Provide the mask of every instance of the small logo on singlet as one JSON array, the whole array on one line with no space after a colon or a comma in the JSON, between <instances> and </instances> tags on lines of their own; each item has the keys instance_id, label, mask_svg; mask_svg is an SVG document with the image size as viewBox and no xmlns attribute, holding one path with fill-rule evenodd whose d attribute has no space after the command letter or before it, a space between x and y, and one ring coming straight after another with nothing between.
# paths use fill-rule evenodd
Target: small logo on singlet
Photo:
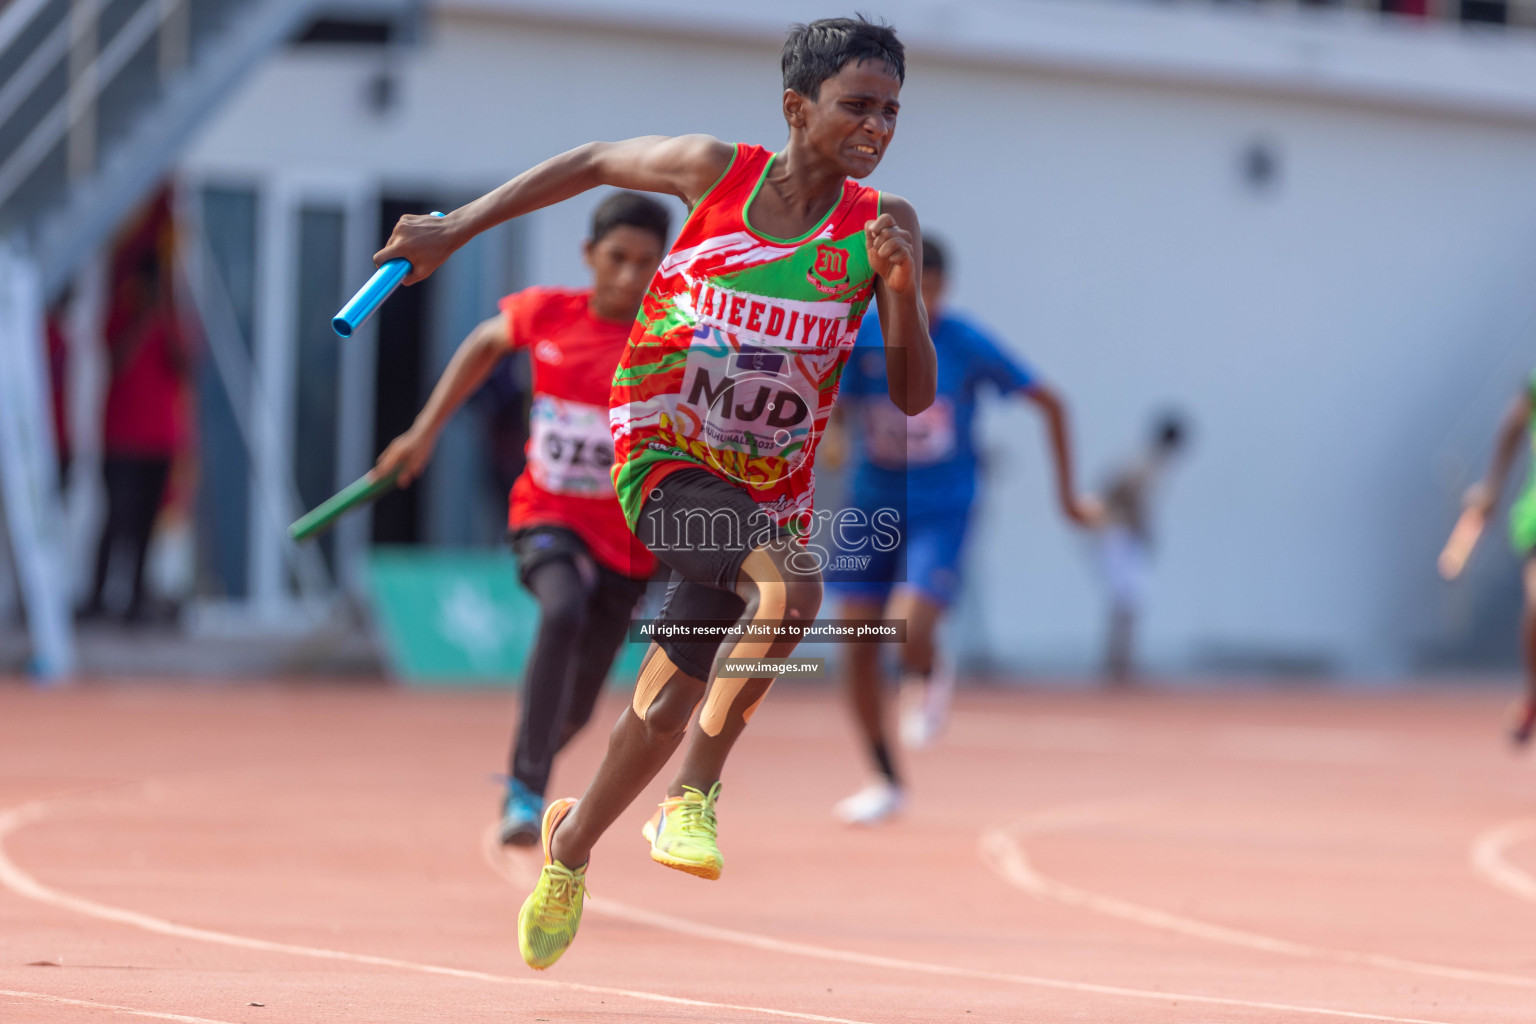
<instances>
[{"instance_id":1,"label":"small logo on singlet","mask_svg":"<svg viewBox=\"0 0 1536 1024\"><path fill-rule=\"evenodd\" d=\"M563 353L559 347L549 339L543 339L534 347L534 355L539 361L559 366L563 361Z\"/></svg>"},{"instance_id":2,"label":"small logo on singlet","mask_svg":"<svg viewBox=\"0 0 1536 1024\"><path fill-rule=\"evenodd\" d=\"M817 249L817 258L811 272L825 282L830 283L844 280L847 276L847 251L834 245L820 244Z\"/></svg>"}]
</instances>

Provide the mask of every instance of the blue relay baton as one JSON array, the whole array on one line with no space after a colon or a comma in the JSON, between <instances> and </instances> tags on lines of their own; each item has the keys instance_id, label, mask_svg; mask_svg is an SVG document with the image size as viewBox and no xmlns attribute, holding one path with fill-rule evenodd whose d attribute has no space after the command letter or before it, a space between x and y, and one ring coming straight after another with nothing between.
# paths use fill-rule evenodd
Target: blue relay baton
<instances>
[{"instance_id":1,"label":"blue relay baton","mask_svg":"<svg viewBox=\"0 0 1536 1024\"><path fill-rule=\"evenodd\" d=\"M411 271L411 263L407 260L401 258L388 261L379 267L368 281L337 314L332 321L333 330L342 338L350 337L394 291ZM435 211L430 216L443 217L443 213Z\"/></svg>"}]
</instances>

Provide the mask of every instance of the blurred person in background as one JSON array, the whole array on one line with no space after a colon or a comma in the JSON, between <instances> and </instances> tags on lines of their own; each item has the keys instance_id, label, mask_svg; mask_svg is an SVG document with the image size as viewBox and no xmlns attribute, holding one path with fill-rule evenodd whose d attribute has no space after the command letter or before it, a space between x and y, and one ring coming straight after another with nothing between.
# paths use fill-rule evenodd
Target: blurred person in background
<instances>
[{"instance_id":1,"label":"blurred person in background","mask_svg":"<svg viewBox=\"0 0 1536 1024\"><path fill-rule=\"evenodd\" d=\"M1150 507L1155 492L1173 458L1184 446L1187 431L1181 417L1171 413L1160 416L1154 423L1146 450L1130 463L1113 472L1103 491L1104 517L1097 539L1097 562L1110 604L1104 671L1114 685L1128 685L1134 674L1133 646L1136 623L1143 603L1151 544Z\"/></svg>"},{"instance_id":2,"label":"blurred person in background","mask_svg":"<svg viewBox=\"0 0 1536 1024\"><path fill-rule=\"evenodd\" d=\"M1520 643L1526 674L1526 692L1511 713L1510 737L1517 746L1527 746L1536 730L1536 477L1528 473L1524 489L1511 507L1509 526L1511 544L1523 561L1522 576L1524 600L1520 623ZM1532 409L1536 399L1536 373L1532 373L1520 393L1509 404L1497 431L1493 456L1487 475L1464 494L1464 508L1478 512L1484 521L1494 513L1523 440L1529 437L1532 450L1536 453L1536 425L1532 419Z\"/></svg>"},{"instance_id":3,"label":"blurred person in background","mask_svg":"<svg viewBox=\"0 0 1536 1024\"><path fill-rule=\"evenodd\" d=\"M73 296L72 289L66 289L59 299L48 309L45 320L47 364L50 388L52 422L59 472L59 483L61 490L67 485L69 470L72 463L72 448L68 425L68 371L69 357L68 318Z\"/></svg>"},{"instance_id":4,"label":"blurred person in background","mask_svg":"<svg viewBox=\"0 0 1536 1024\"><path fill-rule=\"evenodd\" d=\"M108 511L97 548L93 583L81 615L89 619L107 615L106 596L112 567L127 565L129 598L120 615L126 623L142 623L149 615L144 571L154 527L165 498L172 467L185 448L188 427L187 392L189 354L174 301L171 276L174 235L169 190L162 190L117 245L111 264L111 295L105 334L109 371L103 426L103 471Z\"/></svg>"},{"instance_id":5,"label":"blurred person in background","mask_svg":"<svg viewBox=\"0 0 1536 1024\"><path fill-rule=\"evenodd\" d=\"M421 476L441 431L456 409L491 376L513 350L530 349L533 399L526 468L510 487L509 529L522 584L540 603L540 622L525 673L521 718L514 740L499 832L501 843L528 847L537 843L553 759L590 718L656 560L630 532L609 476L614 454L607 413L611 383L645 293L667 248L671 217L659 202L634 192L614 192L597 207L582 251L593 280L588 289L530 288L502 299L501 313L481 323L460 346L410 430L393 441L378 459L375 476L399 472L401 487Z\"/></svg>"},{"instance_id":6,"label":"blurred person in background","mask_svg":"<svg viewBox=\"0 0 1536 1024\"><path fill-rule=\"evenodd\" d=\"M978 328L945 305L950 263L943 247L928 237L923 241L921 290L938 359L937 398L926 410L908 418L888 398L881 326L873 316L865 321L856 350L843 375L840 393L855 437L850 506L860 512L860 523L872 523L883 510L896 510L897 545L876 544L879 528L840 530L839 543L851 535L862 536L871 561L859 572L840 574L834 588L842 599L840 615L848 619L905 619L907 639L898 650L902 695L901 737L914 750L932 743L945 724L954 683L952 671L936 650L936 629L960 590L962 558L977 486L978 464L974 427L980 391L987 386L1004 396L1018 395L1045 416L1058 501L1067 520L1087 528L1097 523L1098 503L1077 492L1067 410L1060 394ZM834 815L849 824L873 824L896 814L904 804L904 789L887 736L882 644L848 644L845 669L853 709L878 777L867 787L836 805Z\"/></svg>"}]
</instances>

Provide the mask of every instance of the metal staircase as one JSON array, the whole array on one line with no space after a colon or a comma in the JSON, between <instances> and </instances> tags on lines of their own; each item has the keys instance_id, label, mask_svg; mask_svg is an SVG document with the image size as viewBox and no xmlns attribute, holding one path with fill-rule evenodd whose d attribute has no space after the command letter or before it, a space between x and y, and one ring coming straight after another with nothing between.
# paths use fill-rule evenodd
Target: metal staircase
<instances>
[{"instance_id":1,"label":"metal staircase","mask_svg":"<svg viewBox=\"0 0 1536 1024\"><path fill-rule=\"evenodd\" d=\"M37 260L45 294L57 294L84 257L94 252L126 214L141 202L174 162L183 143L272 49L290 37L312 16L320 0L13 0L0 14L0 234L11 236Z\"/></svg>"},{"instance_id":2,"label":"metal staircase","mask_svg":"<svg viewBox=\"0 0 1536 1024\"><path fill-rule=\"evenodd\" d=\"M69 676L74 659L55 456L46 411L47 380L41 357L43 309L108 241L118 225L145 200L176 162L185 143L263 59L320 15L408 21L416 10L416 0L8 0L0 0L0 198L0 524L0 545L9 540L31 639L33 673L44 679Z\"/></svg>"}]
</instances>

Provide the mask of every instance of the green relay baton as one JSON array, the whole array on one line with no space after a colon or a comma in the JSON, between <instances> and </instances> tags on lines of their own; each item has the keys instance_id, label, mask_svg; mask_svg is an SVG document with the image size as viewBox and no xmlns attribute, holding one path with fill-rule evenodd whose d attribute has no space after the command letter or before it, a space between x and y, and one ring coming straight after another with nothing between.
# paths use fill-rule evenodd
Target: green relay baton
<instances>
[{"instance_id":1,"label":"green relay baton","mask_svg":"<svg viewBox=\"0 0 1536 1024\"><path fill-rule=\"evenodd\" d=\"M289 529L289 535L296 542L306 541L329 529L339 518L352 509L377 499L395 488L398 472L376 480L366 475L356 481L292 524Z\"/></svg>"}]
</instances>

